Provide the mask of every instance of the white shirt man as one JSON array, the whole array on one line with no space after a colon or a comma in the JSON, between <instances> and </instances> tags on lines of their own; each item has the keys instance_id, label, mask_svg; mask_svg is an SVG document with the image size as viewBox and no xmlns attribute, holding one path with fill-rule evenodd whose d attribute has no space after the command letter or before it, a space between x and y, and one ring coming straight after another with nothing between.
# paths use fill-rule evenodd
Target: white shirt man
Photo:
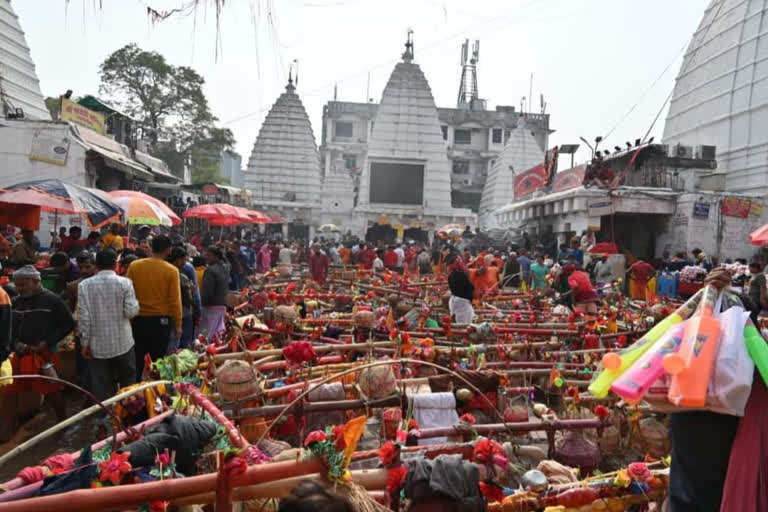
<instances>
[{"instance_id":1,"label":"white shirt man","mask_svg":"<svg viewBox=\"0 0 768 512\"><path fill-rule=\"evenodd\" d=\"M394 251L397 256L397 265L396 263L397 268L401 268L404 266L405 260L405 253L402 247L402 245L398 245L396 249Z\"/></svg>"},{"instance_id":2,"label":"white shirt man","mask_svg":"<svg viewBox=\"0 0 768 512\"><path fill-rule=\"evenodd\" d=\"M384 268L383 260L377 255L373 262L373 271L376 272L381 272L385 269Z\"/></svg>"},{"instance_id":3,"label":"white shirt man","mask_svg":"<svg viewBox=\"0 0 768 512\"><path fill-rule=\"evenodd\" d=\"M117 276L114 270L117 258L113 249L105 249L97 254L96 261L99 272L91 278L82 280L78 286L78 324L83 355L87 360L91 372L93 391L100 400L104 400L114 395L118 389L135 383L137 370L134 349L134 342L130 320L138 314L140 308L132 283L129 279Z\"/></svg>"},{"instance_id":4,"label":"white shirt man","mask_svg":"<svg viewBox=\"0 0 768 512\"><path fill-rule=\"evenodd\" d=\"M280 264L289 265L292 263L292 260L296 252L295 250L291 249L289 245L284 245L280 250L278 254L278 259Z\"/></svg>"}]
</instances>

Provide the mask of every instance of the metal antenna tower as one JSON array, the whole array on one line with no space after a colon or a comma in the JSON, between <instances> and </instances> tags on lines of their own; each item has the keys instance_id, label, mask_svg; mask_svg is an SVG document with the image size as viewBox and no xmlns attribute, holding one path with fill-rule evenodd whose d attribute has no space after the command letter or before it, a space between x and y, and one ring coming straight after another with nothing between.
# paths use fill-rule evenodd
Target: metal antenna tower
<instances>
[{"instance_id":1,"label":"metal antenna tower","mask_svg":"<svg viewBox=\"0 0 768 512\"><path fill-rule=\"evenodd\" d=\"M473 101L478 99L477 64L479 61L479 40L475 41L472 47L472 55L470 59L469 54L469 42L467 38L462 45L460 63L462 67L462 73L457 102L457 107L461 108L462 106L471 105Z\"/></svg>"}]
</instances>

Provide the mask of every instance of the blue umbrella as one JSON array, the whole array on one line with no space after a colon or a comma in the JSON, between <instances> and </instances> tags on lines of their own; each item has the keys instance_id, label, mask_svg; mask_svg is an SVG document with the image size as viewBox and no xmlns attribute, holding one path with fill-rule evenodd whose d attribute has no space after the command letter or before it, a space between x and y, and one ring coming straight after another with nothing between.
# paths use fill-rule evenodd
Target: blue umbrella
<instances>
[{"instance_id":1,"label":"blue umbrella","mask_svg":"<svg viewBox=\"0 0 768 512\"><path fill-rule=\"evenodd\" d=\"M107 197L96 193L84 187L64 182L58 179L46 179L19 183L5 188L10 189L37 189L71 202L74 211L78 211L85 214L91 227L96 229L118 219L122 213L122 209Z\"/></svg>"}]
</instances>

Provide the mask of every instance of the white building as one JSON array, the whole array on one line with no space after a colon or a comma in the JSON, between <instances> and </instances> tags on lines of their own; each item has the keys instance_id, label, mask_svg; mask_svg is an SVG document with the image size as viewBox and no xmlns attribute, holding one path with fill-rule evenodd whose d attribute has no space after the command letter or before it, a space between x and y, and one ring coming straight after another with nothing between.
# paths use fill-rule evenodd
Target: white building
<instances>
[{"instance_id":1,"label":"white building","mask_svg":"<svg viewBox=\"0 0 768 512\"><path fill-rule=\"evenodd\" d=\"M98 188L108 191L120 189L140 189L142 185L154 182L175 183L179 181L170 171L163 161L141 152L133 150L109 137L101 135L89 129L65 122L0 119L0 187L31 180L55 178L79 185Z\"/></svg>"},{"instance_id":2,"label":"white building","mask_svg":"<svg viewBox=\"0 0 768 512\"><path fill-rule=\"evenodd\" d=\"M355 232L362 233L371 241L410 238L426 240L435 230L448 223L475 225L475 215L468 209L453 208L451 200L451 163L447 156L437 109L428 83L419 66L414 62L413 47L410 36L401 62L397 63L384 90L372 127L368 148L362 168L357 204L354 210Z\"/></svg>"},{"instance_id":3,"label":"white building","mask_svg":"<svg viewBox=\"0 0 768 512\"><path fill-rule=\"evenodd\" d=\"M544 161L544 150L537 142L523 121L521 121L522 126L511 131L503 150L499 157L495 159L486 179L480 202L479 215L480 225L485 228L500 227L494 224L494 217L491 213L509 203L514 197L514 177Z\"/></svg>"},{"instance_id":4,"label":"white building","mask_svg":"<svg viewBox=\"0 0 768 512\"><path fill-rule=\"evenodd\" d=\"M9 0L0 0L0 117L51 120L50 115L45 105L29 48L27 44L18 18L14 12Z\"/></svg>"},{"instance_id":5,"label":"white building","mask_svg":"<svg viewBox=\"0 0 768 512\"><path fill-rule=\"evenodd\" d=\"M695 144L717 146L718 171L726 174L725 186L728 191L768 193L768 20L768 4L763 0L712 0L705 12L700 24L689 45L677 78L664 130L664 142L681 154L698 152Z\"/></svg>"},{"instance_id":6,"label":"white building","mask_svg":"<svg viewBox=\"0 0 768 512\"><path fill-rule=\"evenodd\" d=\"M284 93L279 97L268 113L255 142L244 178L245 187L251 191L254 207L274 215L278 215L287 221L282 225L282 235L293 238L311 238L319 224L321 182L320 177L320 160L309 118L290 77Z\"/></svg>"}]
</instances>

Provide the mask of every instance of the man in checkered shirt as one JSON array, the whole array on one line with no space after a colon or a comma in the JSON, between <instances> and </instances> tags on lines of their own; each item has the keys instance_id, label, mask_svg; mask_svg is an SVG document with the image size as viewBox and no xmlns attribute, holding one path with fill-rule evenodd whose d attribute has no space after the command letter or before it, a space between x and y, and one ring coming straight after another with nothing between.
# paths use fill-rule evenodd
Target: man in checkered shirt
<instances>
[{"instance_id":1,"label":"man in checkered shirt","mask_svg":"<svg viewBox=\"0 0 768 512\"><path fill-rule=\"evenodd\" d=\"M91 374L93 391L100 400L104 400L114 395L119 388L133 384L136 380L136 366L133 337L130 320L138 314L139 306L131 280L116 275L115 270L117 256L114 250L107 248L98 253L96 257L96 265L99 271L95 276L81 282L78 287L78 298L79 328L83 358L87 359Z\"/></svg>"}]
</instances>

